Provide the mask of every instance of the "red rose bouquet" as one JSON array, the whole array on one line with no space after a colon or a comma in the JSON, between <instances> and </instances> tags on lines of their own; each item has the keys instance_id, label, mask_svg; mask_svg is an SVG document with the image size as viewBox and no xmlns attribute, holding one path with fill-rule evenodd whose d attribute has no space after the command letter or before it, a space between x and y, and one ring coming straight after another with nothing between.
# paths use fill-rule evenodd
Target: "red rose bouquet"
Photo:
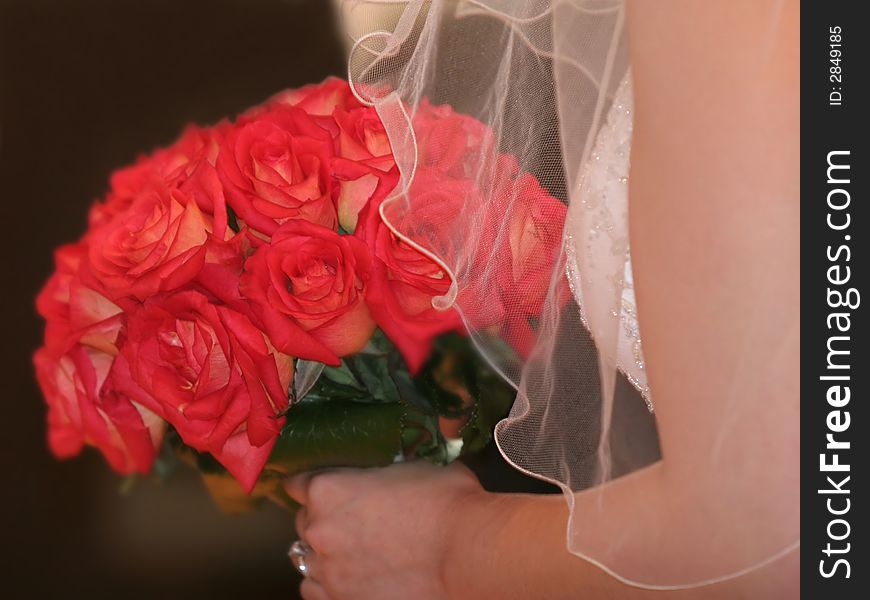
<instances>
[{"instance_id":1,"label":"red rose bouquet","mask_svg":"<svg viewBox=\"0 0 870 600\"><path fill-rule=\"evenodd\" d=\"M432 300L449 292L450 277L439 264L398 237L382 220L380 206L400 181L390 142L375 110L358 102L344 81L331 80L284 93L236 119L205 129L190 126L176 143L112 174L110 193L91 208L88 233L78 242L56 250L56 269L37 299L38 311L46 319L45 345L34 355L37 376L47 402L49 446L58 457L74 456L85 444L98 448L118 473L148 473L157 462L178 455L197 465L215 490L233 476L247 494L278 496L280 477L316 467L384 465L404 456L447 462L459 453L480 449L512 402L512 390L474 355L456 310L436 310ZM482 143L484 126L445 107L426 106L416 124L422 157L413 185L434 217L475 192L452 153L428 151L427 138L440 137L438 148ZM521 282L528 314L518 319L517 352L525 353L523 329L540 306L547 281L523 256L537 255L541 244L557 249L560 232L541 229L554 211L564 217L564 206L543 191L534 177L512 171L510 157L500 157L500 167L514 184L537 189L542 202L520 215L509 233L503 272ZM499 311L498 294L493 295L492 310Z\"/></svg>"}]
</instances>

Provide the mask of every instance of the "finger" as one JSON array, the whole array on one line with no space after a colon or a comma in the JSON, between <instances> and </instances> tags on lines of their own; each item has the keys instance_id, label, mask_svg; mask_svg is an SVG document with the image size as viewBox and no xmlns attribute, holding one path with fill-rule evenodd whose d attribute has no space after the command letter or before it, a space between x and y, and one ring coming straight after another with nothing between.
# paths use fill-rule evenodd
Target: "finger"
<instances>
[{"instance_id":1,"label":"finger","mask_svg":"<svg viewBox=\"0 0 870 600\"><path fill-rule=\"evenodd\" d=\"M331 474L333 475L347 471L349 469L320 469L318 470L308 471L297 474L287 479L284 484L285 490L289 496L300 504L304 505L308 504L309 498L309 490L313 479L318 476L326 474Z\"/></svg>"},{"instance_id":2,"label":"finger","mask_svg":"<svg viewBox=\"0 0 870 600\"><path fill-rule=\"evenodd\" d=\"M306 505L308 501L308 489L311 480L314 475L314 472L305 472L296 475L290 478L285 482L284 487L287 494L295 501L302 505Z\"/></svg>"},{"instance_id":3,"label":"finger","mask_svg":"<svg viewBox=\"0 0 870 600\"><path fill-rule=\"evenodd\" d=\"M305 533L307 529L309 521L309 517L307 509L304 506L298 510L295 517L295 528L296 534L299 539L305 540Z\"/></svg>"},{"instance_id":4,"label":"finger","mask_svg":"<svg viewBox=\"0 0 870 600\"><path fill-rule=\"evenodd\" d=\"M324 588L312 578L305 578L300 585L300 596L305 600L330 600L330 597Z\"/></svg>"},{"instance_id":5,"label":"finger","mask_svg":"<svg viewBox=\"0 0 870 600\"><path fill-rule=\"evenodd\" d=\"M322 573L323 565L322 558L314 550L305 557L305 564L306 568L305 579L314 581L322 586L323 580Z\"/></svg>"},{"instance_id":6,"label":"finger","mask_svg":"<svg viewBox=\"0 0 870 600\"><path fill-rule=\"evenodd\" d=\"M452 472L466 477L475 481L478 481L478 477L467 465L460 461L455 461L445 468Z\"/></svg>"}]
</instances>

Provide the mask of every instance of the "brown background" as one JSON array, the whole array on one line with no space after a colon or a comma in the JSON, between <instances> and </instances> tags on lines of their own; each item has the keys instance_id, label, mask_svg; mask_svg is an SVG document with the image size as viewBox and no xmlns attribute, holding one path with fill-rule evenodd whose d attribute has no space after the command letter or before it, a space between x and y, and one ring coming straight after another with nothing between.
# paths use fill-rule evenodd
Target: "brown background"
<instances>
[{"instance_id":1,"label":"brown background","mask_svg":"<svg viewBox=\"0 0 870 600\"><path fill-rule=\"evenodd\" d=\"M329 2L321 0L0 0L0 237L3 243L0 285L3 384L0 441L2 482L0 584L5 598L293 598L294 578L284 553L292 538L290 518L277 509L231 518L220 514L194 475L181 472L166 486L143 482L124 498L119 493L119 482L93 450L72 461L57 462L46 452L43 409L29 361L42 333L32 300L51 268L51 250L59 244L75 240L84 230L87 205L105 191L108 173L148 149L172 141L186 122L209 123L258 103L276 91L342 73L344 54L332 25Z\"/></svg>"}]
</instances>

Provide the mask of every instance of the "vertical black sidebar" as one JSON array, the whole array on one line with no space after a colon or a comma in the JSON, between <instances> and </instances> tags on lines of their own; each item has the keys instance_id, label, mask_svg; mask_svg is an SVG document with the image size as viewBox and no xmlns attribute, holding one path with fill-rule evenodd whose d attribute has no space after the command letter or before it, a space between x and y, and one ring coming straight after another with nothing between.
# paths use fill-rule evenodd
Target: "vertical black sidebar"
<instances>
[{"instance_id":1,"label":"vertical black sidebar","mask_svg":"<svg viewBox=\"0 0 870 600\"><path fill-rule=\"evenodd\" d=\"M870 567L866 552L870 537L866 528L868 476L865 466L870 438L867 404L870 375L867 318L867 239L870 235L870 212L867 208L868 144L866 73L870 66L865 57L870 25L858 15L863 2L811 0L801 4L801 309L802 313L801 392L801 585L804 598L863 599L870 589Z\"/></svg>"}]
</instances>

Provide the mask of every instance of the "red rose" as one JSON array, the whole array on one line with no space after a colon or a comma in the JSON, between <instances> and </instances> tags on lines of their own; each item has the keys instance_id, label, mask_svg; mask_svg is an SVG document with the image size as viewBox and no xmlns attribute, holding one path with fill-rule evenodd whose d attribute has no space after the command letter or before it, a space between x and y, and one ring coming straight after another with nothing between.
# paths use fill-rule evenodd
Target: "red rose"
<instances>
[{"instance_id":1,"label":"red rose","mask_svg":"<svg viewBox=\"0 0 870 600\"><path fill-rule=\"evenodd\" d=\"M340 131L337 140L337 156L333 162L333 174L339 181L340 188L337 202L339 222L344 230L352 233L357 225L358 215L375 193L384 180L389 182L384 191L390 191L398 180L398 171L395 166L395 161L386 131L375 109L370 107L360 107L348 111L341 108L336 108L333 115Z\"/></svg>"},{"instance_id":2,"label":"red rose","mask_svg":"<svg viewBox=\"0 0 870 600\"><path fill-rule=\"evenodd\" d=\"M543 189L537 179L529 173L522 173L515 179L508 178L505 172L501 192L492 208L500 215L510 214L505 238L498 253L502 261L499 269L499 288L505 304L512 307L505 325L505 336L514 348L525 357L530 353L537 338L534 323L539 319L551 284L552 266L558 262L567 207Z\"/></svg>"},{"instance_id":3,"label":"red rose","mask_svg":"<svg viewBox=\"0 0 870 600\"><path fill-rule=\"evenodd\" d=\"M158 178L151 160L142 156L135 164L114 171L111 176L110 190L105 199L94 203L91 207L89 213L89 223L92 228L104 225L117 215L127 210L135 198L150 186Z\"/></svg>"},{"instance_id":4,"label":"red rose","mask_svg":"<svg viewBox=\"0 0 870 600\"><path fill-rule=\"evenodd\" d=\"M152 156L151 161L156 173L167 183L176 187L181 186L186 180L192 176L203 162L214 166L223 137L230 128L229 122L223 121L207 129L194 126L188 126L177 141L167 148L156 151Z\"/></svg>"},{"instance_id":5,"label":"red rose","mask_svg":"<svg viewBox=\"0 0 870 600\"><path fill-rule=\"evenodd\" d=\"M498 228L494 226L502 216L491 213L490 202L475 183L469 179L453 178L435 169L419 168L416 173L410 190L401 201L390 202L382 210L387 221L401 233L442 260L455 271L459 288L456 301L471 326L477 329L484 329L502 321L505 309L498 288L496 262L507 249Z\"/></svg>"},{"instance_id":6,"label":"red rose","mask_svg":"<svg viewBox=\"0 0 870 600\"><path fill-rule=\"evenodd\" d=\"M496 158L497 143L492 132L486 125L475 119L457 112L449 105L433 105L424 99L417 108L413 118L413 124L418 151L418 167L435 169L445 175L458 179L466 179L474 173L486 173L489 169L486 165Z\"/></svg>"},{"instance_id":7,"label":"red rose","mask_svg":"<svg viewBox=\"0 0 870 600\"><path fill-rule=\"evenodd\" d=\"M87 282L98 284L114 298L133 296L142 300L158 292L174 289L192 280L204 265L207 242L212 236L222 241L227 235L227 217L221 188L211 165L205 163L179 189L171 189L156 182L138 194L129 207L103 225L91 230L87 239L90 248L88 266L82 273ZM204 213L202 207L214 213L214 217Z\"/></svg>"},{"instance_id":8,"label":"red rose","mask_svg":"<svg viewBox=\"0 0 870 600\"><path fill-rule=\"evenodd\" d=\"M532 175L525 173L516 181L512 194L517 197L510 200L509 236L512 260L510 268L504 271L505 286L516 291L516 299L530 313L539 313L550 283L551 267L555 263L560 249L567 207L544 190Z\"/></svg>"},{"instance_id":9,"label":"red rose","mask_svg":"<svg viewBox=\"0 0 870 600\"><path fill-rule=\"evenodd\" d=\"M331 134L317 123L312 116L295 107L277 105L272 109L242 118L226 136L220 150L216 165L227 195L227 200L241 222L266 235L271 235L281 223L294 219L303 219L335 230L337 223L333 194L334 185L330 173L330 163L335 151Z\"/></svg>"},{"instance_id":10,"label":"red rose","mask_svg":"<svg viewBox=\"0 0 870 600\"><path fill-rule=\"evenodd\" d=\"M240 279L245 269L247 259L259 248L270 245L248 228L244 228L227 242L210 244L205 264L196 279L196 285L222 303L247 316L259 329L270 332L270 338L275 347L297 358L322 362L329 364L339 364L339 358L335 353L304 329L294 320L272 310L265 310L261 304L246 297L240 288Z\"/></svg>"},{"instance_id":11,"label":"red rose","mask_svg":"<svg viewBox=\"0 0 870 600\"><path fill-rule=\"evenodd\" d=\"M371 312L376 322L402 353L411 372L416 373L430 355L432 338L449 330L462 330L462 323L459 315L453 308L445 311L435 309L432 304L433 297L446 295L451 285L449 275L433 260L399 239L383 222L378 211L382 200L375 200L360 213L360 222L355 235L366 242L375 258L366 296Z\"/></svg>"},{"instance_id":12,"label":"red rose","mask_svg":"<svg viewBox=\"0 0 870 600\"><path fill-rule=\"evenodd\" d=\"M240 285L241 293L252 302L270 337L279 349L300 358L318 351L322 362L337 364L337 357L354 353L362 349L370 338L375 326L364 299L366 285L371 275L371 256L365 244L352 236L340 235L330 229L302 221L292 221L285 224L274 233L270 244L263 244L246 262ZM313 341L334 355L330 358L311 345ZM299 328L307 332L307 336L298 336Z\"/></svg>"},{"instance_id":13,"label":"red rose","mask_svg":"<svg viewBox=\"0 0 870 600\"><path fill-rule=\"evenodd\" d=\"M288 391L293 376L293 359L273 349L268 338L243 315L228 307L212 304L206 296L194 290L151 297L129 317L127 336L119 362L129 370L129 380L120 373L117 386L129 391L138 386L147 394L141 399L174 426L185 443L198 450L209 452L230 471L248 492L252 489L269 455L284 422L281 415L288 405Z\"/></svg>"},{"instance_id":14,"label":"red rose","mask_svg":"<svg viewBox=\"0 0 870 600\"><path fill-rule=\"evenodd\" d=\"M78 344L60 357L55 357L48 349L41 349L34 357L38 381L49 408L48 421L48 436L50 449L58 458L67 458L78 454L85 443L99 449L113 468L121 474L149 472L162 441L165 423L155 414L116 390L110 382L114 356L89 346Z\"/></svg>"},{"instance_id":15,"label":"red rose","mask_svg":"<svg viewBox=\"0 0 870 600\"><path fill-rule=\"evenodd\" d=\"M54 355L58 356L66 352L77 343L84 343L108 353L115 353L115 346L120 324L122 309L96 290L83 284L79 276L81 265L87 254L87 245L79 243L62 246L55 251L56 270L46 283L37 298L37 310L46 321L45 344Z\"/></svg>"},{"instance_id":16,"label":"red rose","mask_svg":"<svg viewBox=\"0 0 870 600\"><path fill-rule=\"evenodd\" d=\"M122 309L97 291L82 284L77 274L88 249L82 244L63 246L56 253L56 270L37 297L37 309L46 320L45 346L34 357L38 380L49 408L48 423L49 447L59 457L69 457L78 453L84 444L95 446L104 454L114 469L122 473L148 472L161 442L164 424L156 415L115 389L111 383L111 374L123 323Z\"/></svg>"},{"instance_id":17,"label":"red rose","mask_svg":"<svg viewBox=\"0 0 870 600\"><path fill-rule=\"evenodd\" d=\"M395 164L386 131L375 109L360 103L352 93L347 81L328 77L324 82L282 92L271 99L262 106L254 108L244 116L248 119L256 119L282 107L292 107L303 110L311 119L333 139L334 156L329 163L330 174L339 186L334 200L337 208L338 221L345 231L353 232L359 212L374 192L381 178L394 168ZM306 217L307 219L330 227L330 223Z\"/></svg>"},{"instance_id":18,"label":"red rose","mask_svg":"<svg viewBox=\"0 0 870 600\"><path fill-rule=\"evenodd\" d=\"M208 129L191 126L187 127L178 140L170 147L158 150L148 157L142 157L133 165L115 171L111 177L110 191L105 201L94 204L90 212L90 223L92 227L103 224L119 213L127 210L135 198L152 185L165 186L171 189L178 187L185 183L203 162L214 164L223 134L229 127L228 123L224 122Z\"/></svg>"},{"instance_id":19,"label":"red rose","mask_svg":"<svg viewBox=\"0 0 870 600\"><path fill-rule=\"evenodd\" d=\"M266 109L278 105L294 106L313 116L331 116L336 109L351 109L363 106L353 94L347 81L334 77L328 77L322 83L310 84L294 89L286 90L275 95L262 107ZM254 113L263 108L255 108Z\"/></svg>"},{"instance_id":20,"label":"red rose","mask_svg":"<svg viewBox=\"0 0 870 600\"><path fill-rule=\"evenodd\" d=\"M444 172L446 153L438 160L439 168L418 167L411 188L403 201L389 204L384 209L386 219L411 239L441 258L455 270L459 285L457 301L470 325L481 331L501 323L504 328L496 334L505 337L522 356L527 356L536 341L535 323L540 317L550 284L552 264L557 260L560 250L566 206L547 192L532 174L521 172L516 159L509 155L497 155L491 169L478 182ZM459 148L462 135L456 134L454 141ZM454 170L462 161L449 163ZM458 149L454 158L463 155Z\"/></svg>"}]
</instances>

